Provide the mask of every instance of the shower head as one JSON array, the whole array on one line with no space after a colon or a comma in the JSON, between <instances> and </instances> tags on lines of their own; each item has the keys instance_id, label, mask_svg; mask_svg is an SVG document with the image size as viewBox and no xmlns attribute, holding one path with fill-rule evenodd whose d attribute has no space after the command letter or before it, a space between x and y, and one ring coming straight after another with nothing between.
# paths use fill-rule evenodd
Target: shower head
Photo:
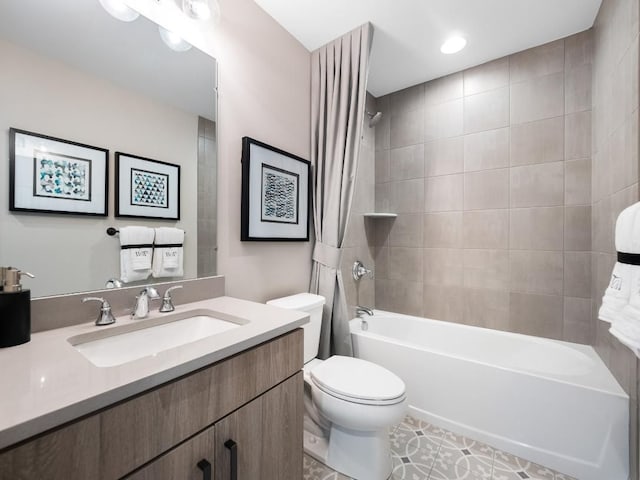
<instances>
[{"instance_id":1,"label":"shower head","mask_svg":"<svg viewBox=\"0 0 640 480\"><path fill-rule=\"evenodd\" d=\"M368 111L366 111L366 113L370 120L369 121L369 127L371 128L375 126L381 120L382 116L382 112L377 112L373 113Z\"/></svg>"}]
</instances>

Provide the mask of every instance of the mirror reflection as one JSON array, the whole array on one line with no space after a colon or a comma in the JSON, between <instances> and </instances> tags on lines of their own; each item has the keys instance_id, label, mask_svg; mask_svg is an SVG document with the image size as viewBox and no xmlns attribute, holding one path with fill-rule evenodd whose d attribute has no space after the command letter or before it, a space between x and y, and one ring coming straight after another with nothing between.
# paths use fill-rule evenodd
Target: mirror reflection
<instances>
[{"instance_id":1,"label":"mirror reflection","mask_svg":"<svg viewBox=\"0 0 640 480\"><path fill-rule=\"evenodd\" d=\"M119 229L130 225L152 227L176 227L184 230L184 279L215 274L216 148L216 61L194 47L180 52L168 48L161 38L157 26L142 16L131 22L122 22L109 15L96 0L4 0L0 5L0 56L3 60L3 73L0 77L0 205L0 266L13 266L35 274L37 278L24 282L34 297L104 288L107 280L120 278L120 244L118 236L107 236L107 227ZM10 127L109 150L108 165L108 215L104 217L9 211L9 131ZM180 166L180 220L115 217L115 156L117 152ZM142 283L153 283L155 279L151 277Z\"/></svg>"}]
</instances>

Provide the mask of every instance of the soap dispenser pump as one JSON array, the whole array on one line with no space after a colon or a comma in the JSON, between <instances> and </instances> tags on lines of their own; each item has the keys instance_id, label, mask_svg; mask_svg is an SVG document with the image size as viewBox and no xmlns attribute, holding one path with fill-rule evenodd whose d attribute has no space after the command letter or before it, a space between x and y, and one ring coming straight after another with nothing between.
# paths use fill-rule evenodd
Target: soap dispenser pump
<instances>
[{"instance_id":1,"label":"soap dispenser pump","mask_svg":"<svg viewBox=\"0 0 640 480\"><path fill-rule=\"evenodd\" d=\"M23 275L32 278L35 277L31 274L12 267L0 267L0 348L5 347L9 347L22 344L30 341L31 326L30 317L30 291L22 289L21 278Z\"/></svg>"}]
</instances>

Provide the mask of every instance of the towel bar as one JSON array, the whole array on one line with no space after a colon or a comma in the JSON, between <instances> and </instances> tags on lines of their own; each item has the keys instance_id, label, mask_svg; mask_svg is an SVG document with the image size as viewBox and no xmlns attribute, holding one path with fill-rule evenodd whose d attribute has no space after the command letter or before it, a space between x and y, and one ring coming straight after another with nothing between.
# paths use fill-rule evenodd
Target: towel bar
<instances>
[{"instance_id":1,"label":"towel bar","mask_svg":"<svg viewBox=\"0 0 640 480\"><path fill-rule=\"evenodd\" d=\"M106 230L107 235L112 236L114 236L118 234L119 232L119 230L113 227L108 227ZM185 234L186 236L186 231Z\"/></svg>"}]
</instances>

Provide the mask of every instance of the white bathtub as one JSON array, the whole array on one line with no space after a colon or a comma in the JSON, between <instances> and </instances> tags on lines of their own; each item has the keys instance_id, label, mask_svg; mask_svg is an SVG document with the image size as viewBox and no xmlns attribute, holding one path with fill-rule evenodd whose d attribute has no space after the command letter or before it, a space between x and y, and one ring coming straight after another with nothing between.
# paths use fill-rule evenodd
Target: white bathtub
<instances>
[{"instance_id":1,"label":"white bathtub","mask_svg":"<svg viewBox=\"0 0 640 480\"><path fill-rule=\"evenodd\" d=\"M374 316L365 318L368 328L365 332L358 317L350 322L355 356L381 364L405 380L412 415L436 425L487 443L503 450L583 480L628 480L628 397L592 348L587 346L397 314L376 310Z\"/></svg>"}]
</instances>

